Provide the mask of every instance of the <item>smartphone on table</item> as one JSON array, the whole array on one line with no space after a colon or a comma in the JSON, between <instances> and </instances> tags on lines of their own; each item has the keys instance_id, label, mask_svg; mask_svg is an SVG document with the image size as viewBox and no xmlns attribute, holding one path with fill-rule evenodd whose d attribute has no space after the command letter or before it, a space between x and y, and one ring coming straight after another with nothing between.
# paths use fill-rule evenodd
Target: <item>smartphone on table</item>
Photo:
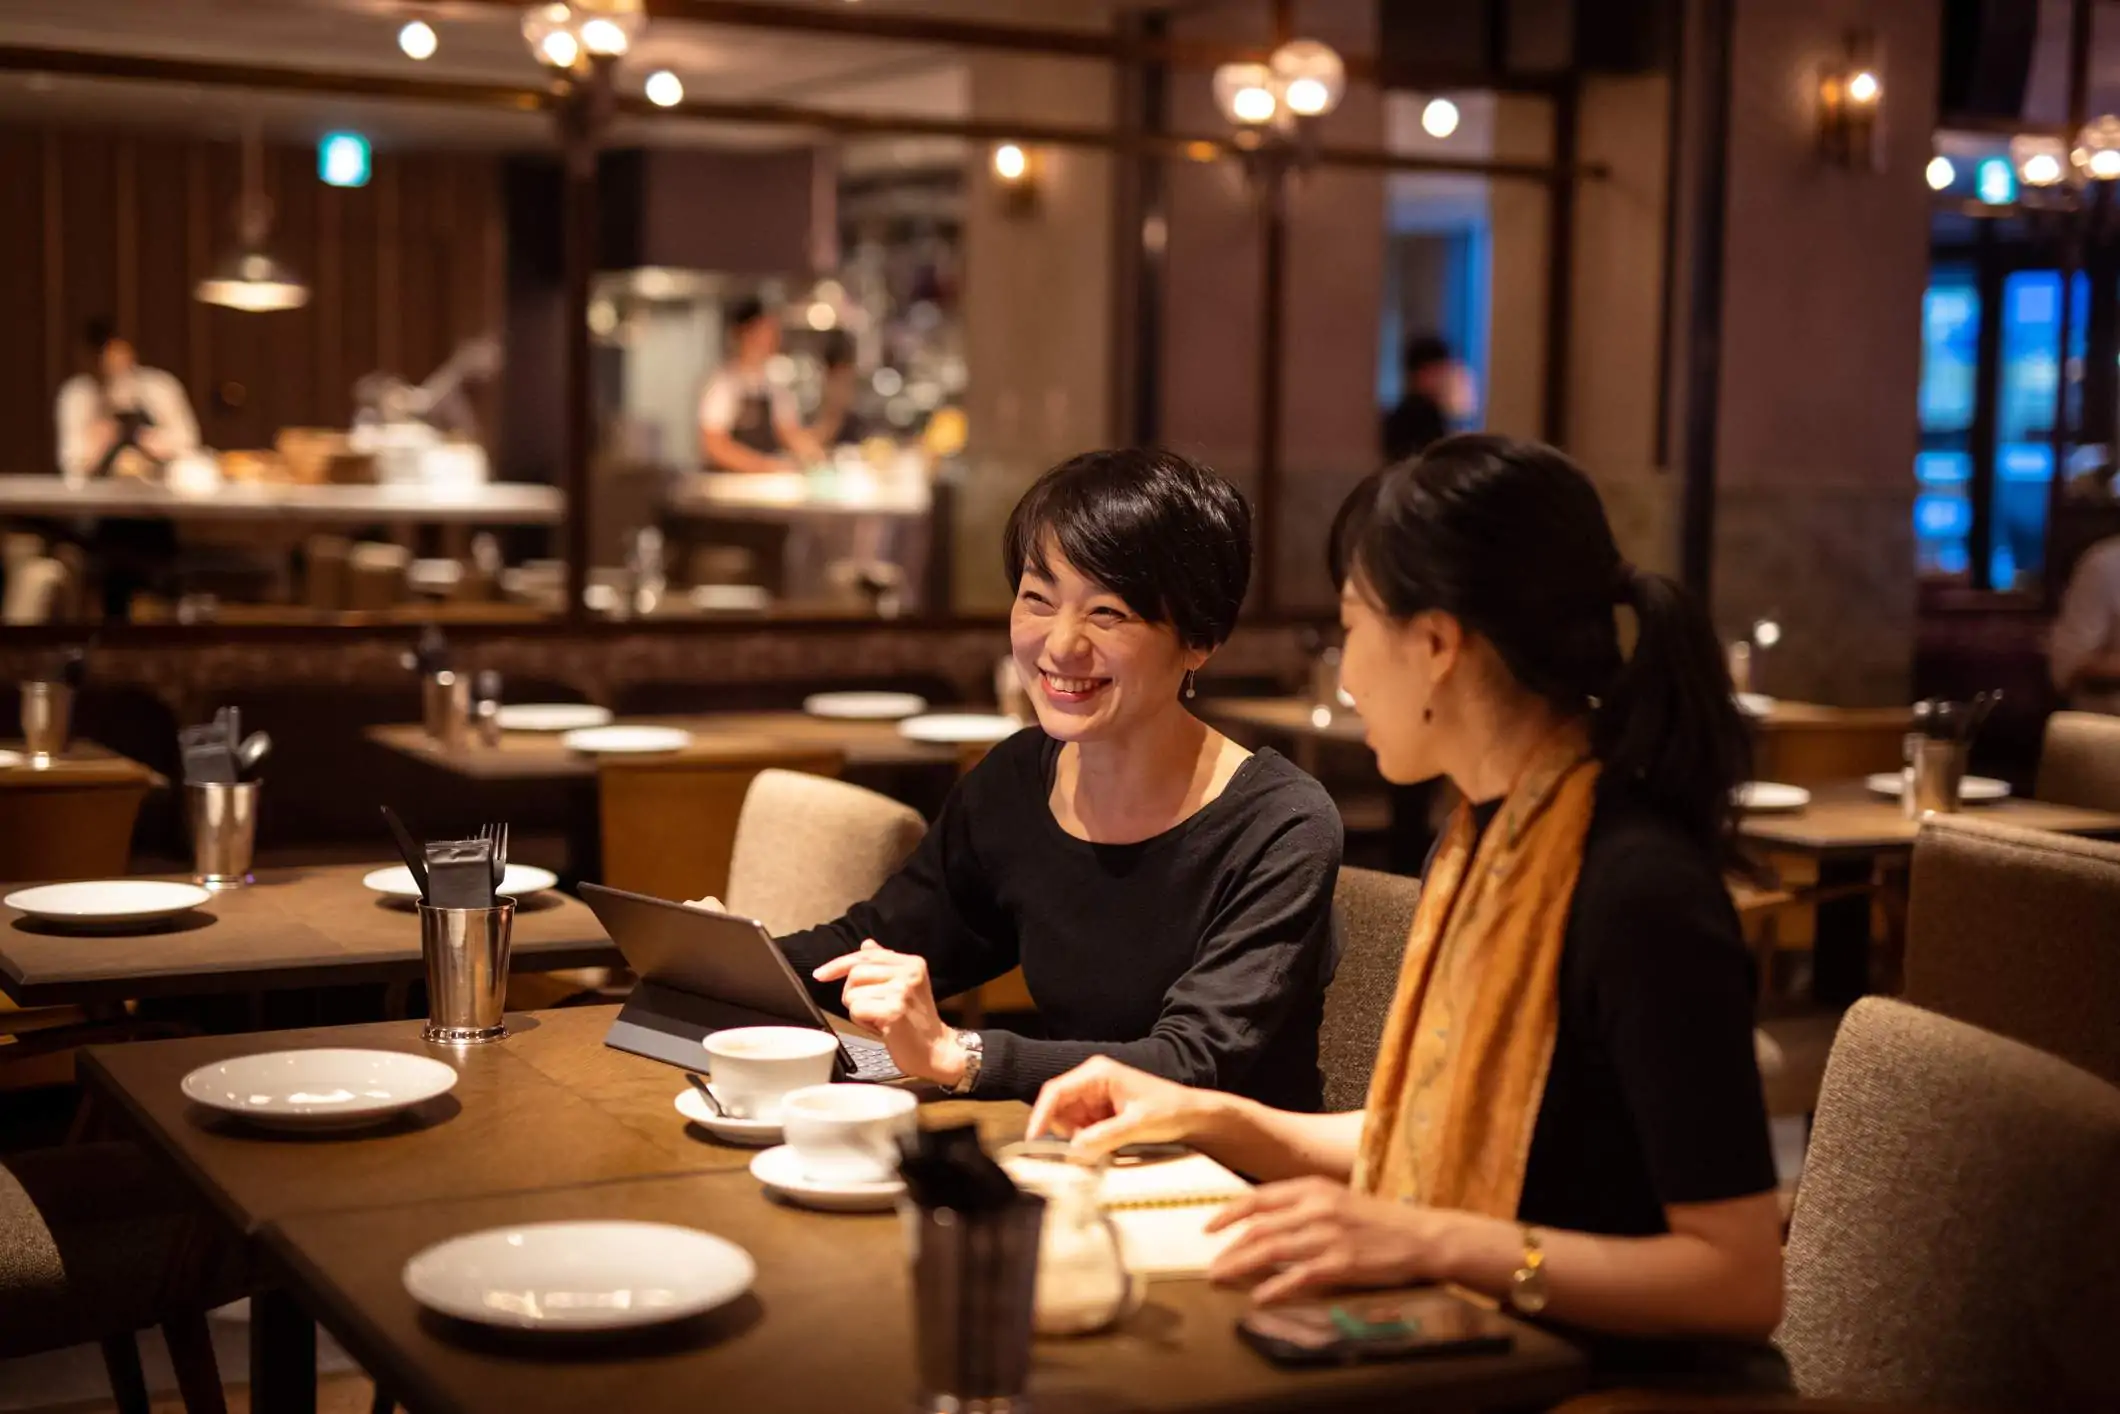
<instances>
[{"instance_id":1,"label":"smartphone on table","mask_svg":"<svg viewBox=\"0 0 2120 1414\"><path fill-rule=\"evenodd\" d=\"M1274 1363L1288 1365L1330 1365L1403 1358L1506 1353L1514 1345L1513 1325L1508 1319L1437 1288L1423 1291L1304 1302L1256 1309L1238 1320L1239 1337Z\"/></svg>"}]
</instances>

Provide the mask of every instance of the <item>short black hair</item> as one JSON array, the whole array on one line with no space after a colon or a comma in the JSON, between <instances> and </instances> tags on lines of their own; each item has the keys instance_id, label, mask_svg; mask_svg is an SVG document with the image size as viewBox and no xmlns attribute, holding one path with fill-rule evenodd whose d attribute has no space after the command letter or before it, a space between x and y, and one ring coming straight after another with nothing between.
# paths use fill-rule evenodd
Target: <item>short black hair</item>
<instances>
[{"instance_id":1,"label":"short black hair","mask_svg":"<svg viewBox=\"0 0 2120 1414\"><path fill-rule=\"evenodd\" d=\"M83 345L90 354L100 355L108 345L119 337L118 327L115 320L109 316L99 314L86 319L82 328Z\"/></svg>"},{"instance_id":2,"label":"short black hair","mask_svg":"<svg viewBox=\"0 0 2120 1414\"><path fill-rule=\"evenodd\" d=\"M726 328L733 333L767 315L767 306L763 300L754 295L737 298L725 307L724 320Z\"/></svg>"},{"instance_id":3,"label":"short black hair","mask_svg":"<svg viewBox=\"0 0 2120 1414\"><path fill-rule=\"evenodd\" d=\"M1085 452L1047 471L1023 496L1010 515L1004 537L1004 563L1010 585L1017 586L1026 570L1050 577L1049 546L1079 573L1110 590L1147 621L1171 625L1187 648L1218 648L1233 631L1248 588L1253 556L1251 505L1233 485L1206 468L1168 450L1131 448Z\"/></svg>"},{"instance_id":4,"label":"short black hair","mask_svg":"<svg viewBox=\"0 0 2120 1414\"><path fill-rule=\"evenodd\" d=\"M1402 350L1402 368L1408 373L1415 373L1436 364L1450 362L1453 356L1449 345L1441 338L1431 333L1424 333L1407 338Z\"/></svg>"}]
</instances>

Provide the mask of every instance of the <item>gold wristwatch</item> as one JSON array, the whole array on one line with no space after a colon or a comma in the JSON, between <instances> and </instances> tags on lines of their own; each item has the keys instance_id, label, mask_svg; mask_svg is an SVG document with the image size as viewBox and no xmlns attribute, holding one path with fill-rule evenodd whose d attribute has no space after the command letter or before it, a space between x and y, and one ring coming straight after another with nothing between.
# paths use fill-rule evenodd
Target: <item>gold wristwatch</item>
<instances>
[{"instance_id":1,"label":"gold wristwatch","mask_svg":"<svg viewBox=\"0 0 2120 1414\"><path fill-rule=\"evenodd\" d=\"M1522 1264L1511 1274L1507 1301L1516 1312L1527 1316L1536 1316L1544 1310L1548 1301L1547 1279L1544 1267L1545 1257L1540 1236L1535 1228L1525 1224L1522 1229L1524 1252Z\"/></svg>"}]
</instances>

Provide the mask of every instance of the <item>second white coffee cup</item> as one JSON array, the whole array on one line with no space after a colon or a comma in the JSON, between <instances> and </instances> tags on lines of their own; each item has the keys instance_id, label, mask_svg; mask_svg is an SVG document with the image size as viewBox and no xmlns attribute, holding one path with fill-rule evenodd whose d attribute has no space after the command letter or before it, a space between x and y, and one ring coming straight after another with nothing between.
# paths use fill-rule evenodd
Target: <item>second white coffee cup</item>
<instances>
[{"instance_id":1,"label":"second white coffee cup","mask_svg":"<svg viewBox=\"0 0 2120 1414\"><path fill-rule=\"evenodd\" d=\"M710 1083L715 1097L732 1118L771 1121L780 1118L785 1100L791 1093L812 1086L824 1086L830 1079L838 1041L830 1032L802 1027L758 1026L725 1029L708 1034L702 1041L709 1058Z\"/></svg>"},{"instance_id":2,"label":"second white coffee cup","mask_svg":"<svg viewBox=\"0 0 2120 1414\"><path fill-rule=\"evenodd\" d=\"M888 1181L896 1175L899 1137L915 1132L917 1102L912 1092L884 1086L860 1084L822 1084L786 1095L780 1112L784 1139L795 1151L805 1177L819 1184L856 1184Z\"/></svg>"}]
</instances>

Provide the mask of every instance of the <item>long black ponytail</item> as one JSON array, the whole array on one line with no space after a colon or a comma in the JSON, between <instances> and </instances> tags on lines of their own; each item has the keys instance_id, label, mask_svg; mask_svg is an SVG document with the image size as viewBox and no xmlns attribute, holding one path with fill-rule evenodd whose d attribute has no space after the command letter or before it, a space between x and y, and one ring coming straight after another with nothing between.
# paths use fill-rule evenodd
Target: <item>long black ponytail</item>
<instances>
[{"instance_id":1,"label":"long black ponytail","mask_svg":"<svg viewBox=\"0 0 2120 1414\"><path fill-rule=\"evenodd\" d=\"M1429 610L1446 611L1489 642L1517 681L1568 715L1588 715L1594 752L1612 784L1622 783L1701 840L1734 849L1733 787L1749 773L1750 742L1711 621L1697 597L1665 576L1635 569L1621 558L1594 484L1566 455L1540 443L1466 434L1438 443L1421 456L1369 477L1342 505L1332 533L1331 566L1336 584L1350 581L1390 617L1402 621ZM1632 608L1638 628L1632 654L1623 653L1617 608Z\"/></svg>"}]
</instances>

